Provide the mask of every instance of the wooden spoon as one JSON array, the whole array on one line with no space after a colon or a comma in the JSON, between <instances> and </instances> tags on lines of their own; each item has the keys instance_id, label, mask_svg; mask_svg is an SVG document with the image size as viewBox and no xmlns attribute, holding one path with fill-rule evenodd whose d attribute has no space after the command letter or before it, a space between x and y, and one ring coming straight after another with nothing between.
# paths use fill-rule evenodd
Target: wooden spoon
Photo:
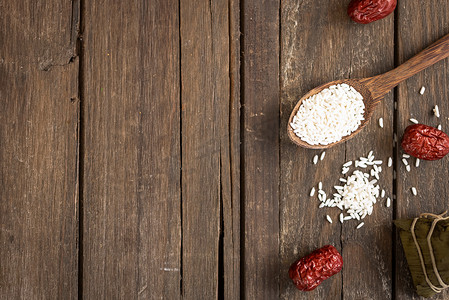
<instances>
[{"instance_id":1,"label":"wooden spoon","mask_svg":"<svg viewBox=\"0 0 449 300\"><path fill-rule=\"evenodd\" d=\"M427 48L398 67L386 73L372 77L359 79L350 79L336 80L317 87L311 90L300 99L294 108L289 119L287 129L289 138L296 144L305 148L318 149L323 149L332 147L353 137L367 124L373 113L376 107L386 94L401 82L441 60L449 56L449 34L443 37ZM358 129L340 140L334 143L326 145L312 145L300 139L294 132L290 124L301 105L302 101L330 86L341 83L345 83L355 88L363 97L365 108L364 119Z\"/></svg>"}]
</instances>

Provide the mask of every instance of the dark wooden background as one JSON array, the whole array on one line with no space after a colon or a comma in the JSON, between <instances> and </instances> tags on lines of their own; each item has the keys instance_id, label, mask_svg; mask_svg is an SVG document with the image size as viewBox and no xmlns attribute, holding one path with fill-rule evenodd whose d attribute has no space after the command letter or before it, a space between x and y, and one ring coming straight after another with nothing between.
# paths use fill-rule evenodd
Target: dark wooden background
<instances>
[{"instance_id":1,"label":"dark wooden background","mask_svg":"<svg viewBox=\"0 0 449 300\"><path fill-rule=\"evenodd\" d=\"M354 24L346 15L347 0L247 0L25 1L0 0L0 299L417 299L401 246L392 222L394 218L413 217L422 212L441 212L448 208L449 159L424 163L408 172L400 161L402 150L393 144L394 132L399 139L412 116L423 123L449 130L449 61L440 62L398 86L379 106L372 121L356 138L326 151L326 158L314 166L311 158L322 151L301 149L287 140L286 121L296 101L310 89L329 80L370 76L392 69L449 31L449 1L400 0L394 15L367 25ZM337 209L318 210L317 200L308 197L311 186L322 180L328 188L337 182L342 162L367 155L370 150L385 164L380 183L390 196L398 195L389 209L381 202L359 231L355 222L337 223ZM309 293L297 291L288 278L287 269L294 260L325 244L334 244L341 252L345 262L343 271ZM442 116L438 120L431 111L437 103ZM395 158L394 168L385 167L389 155ZM378 127L377 118L384 117L384 129ZM335 220L331 225L324 220L327 213ZM410 187L417 187L418 196L411 195ZM448 299L448 291L434 299ZM422 85L427 89L423 96L418 92Z\"/></svg>"}]
</instances>

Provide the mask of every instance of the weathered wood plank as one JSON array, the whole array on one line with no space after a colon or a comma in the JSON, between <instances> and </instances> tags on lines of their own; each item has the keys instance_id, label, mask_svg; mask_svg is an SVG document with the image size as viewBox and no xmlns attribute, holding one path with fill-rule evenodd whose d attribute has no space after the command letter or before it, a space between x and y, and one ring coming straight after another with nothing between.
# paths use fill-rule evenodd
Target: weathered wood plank
<instances>
[{"instance_id":1,"label":"weathered wood plank","mask_svg":"<svg viewBox=\"0 0 449 300\"><path fill-rule=\"evenodd\" d=\"M84 43L84 103L83 107L84 121L84 212L83 295L86 299L143 298L180 299L181 263L181 195L180 172L181 164L180 125L179 24L178 1L164 1L117 2L108 6L95 2L85 2L83 37Z\"/></svg>"},{"instance_id":2,"label":"weathered wood plank","mask_svg":"<svg viewBox=\"0 0 449 300\"><path fill-rule=\"evenodd\" d=\"M430 67L399 85L398 92L398 107L397 132L399 144L406 127L411 124L409 118L415 118L421 123L436 127L441 124L444 132L449 132L449 123L448 118L449 104L447 97L449 90L449 63L447 59ZM440 213L448 209L447 200L449 193L447 182L449 174L449 162L447 157L437 161L421 161L420 166L415 168L415 159L407 159L412 166L410 172L406 171L404 164L400 161L403 153L399 146L397 161L397 218L414 218L425 212ZM398 33L398 64L402 63L441 37L449 32L449 3L445 1L435 1L425 2L412 0L414 1L400 1L398 5ZM396 299L421 299L414 291L411 277L406 262L399 235L396 239ZM432 110L434 105L438 105L441 112L441 118L434 117ZM445 291L434 299L445 299L449 298L449 292ZM416 187L418 195L414 197L411 191L412 186ZM419 91L422 86L426 87L425 95L420 95Z\"/></svg>"},{"instance_id":3,"label":"weathered wood plank","mask_svg":"<svg viewBox=\"0 0 449 300\"><path fill-rule=\"evenodd\" d=\"M393 142L394 120L394 96L392 91L385 96L383 101L377 108L370 122L356 138L346 144L345 159L353 160L366 155L372 150L376 158L383 161L382 168L378 182L379 187L385 190L385 197L379 197L372 214L363 220L365 224L362 228L357 230L356 226L361 222L349 221L344 223L342 233L343 258L346 263L342 274L343 278L343 299L392 299L393 295L392 236L393 206L386 208L386 197L393 198L393 167L388 168L388 158L394 156ZM360 78L374 76L390 70L394 67L394 14L366 26L353 22L347 17L345 12L346 33L348 37L344 47L347 47L344 56L349 58L351 69L348 75L352 78ZM380 127L378 121L381 116L383 120L384 128ZM370 176L370 180L376 178Z\"/></svg>"},{"instance_id":4,"label":"weathered wood plank","mask_svg":"<svg viewBox=\"0 0 449 300\"><path fill-rule=\"evenodd\" d=\"M227 174L221 175L222 179L223 200L223 245L224 299L239 299L242 287L240 285L240 276L241 272L240 265L240 229L241 231L240 216L240 11L239 0L229 0L229 57L230 61L229 76L230 91L229 106L229 114L224 114L222 124L229 127L229 137L225 134L226 139L222 140L222 151L229 147L229 154L225 155L221 169L225 169L227 164L229 170ZM226 127L220 128L225 132L227 131ZM222 69L223 77L225 74ZM226 180L230 183L225 184Z\"/></svg>"},{"instance_id":5,"label":"weathered wood plank","mask_svg":"<svg viewBox=\"0 0 449 300\"><path fill-rule=\"evenodd\" d=\"M243 184L242 188L244 223L242 227L244 234L243 245L244 249L243 262L243 279L244 287L243 296L247 299L274 299L279 297L279 280L278 276L279 264L279 24L279 13L280 1L276 0L268 1L244 1L242 7L243 11L242 30L244 34L243 39L243 60L242 64L243 72L242 84L243 109L243 128L242 137L243 151L242 170Z\"/></svg>"},{"instance_id":6,"label":"weathered wood plank","mask_svg":"<svg viewBox=\"0 0 449 300\"><path fill-rule=\"evenodd\" d=\"M78 134L79 112L78 89L78 62L75 51L78 17L78 1L48 1L41 3L26 1L3 1L0 5L0 101L0 229L0 299L77 299L78 265L77 253L78 247Z\"/></svg>"},{"instance_id":7,"label":"weathered wood plank","mask_svg":"<svg viewBox=\"0 0 449 300\"><path fill-rule=\"evenodd\" d=\"M393 67L393 17L365 26L352 22L346 14L346 3L336 0L327 2L305 1L283 1L281 11L281 97L282 103L281 142L281 267L280 271L281 285L281 299L391 299L391 280L392 276L391 257L391 230L392 208L386 209L383 198L376 206L373 215L365 219L365 227L359 230L355 228L359 222L349 220L342 225L338 221L341 210L335 208L318 209L319 202L316 196L309 197L310 189L322 180L325 192L330 196L336 191L331 187L340 184L338 180L343 162L366 156L371 149L378 159L386 160L393 152L393 97L390 93L378 108L373 120L360 134L350 141L327 150L323 161L313 166L313 155L320 155L323 151L302 149L290 142L286 133L288 117L299 98L311 88L331 80L347 78L357 78L376 75ZM303 293L296 290L288 277L288 268L293 261L326 244L332 244L341 251L345 265L341 273L326 281L313 292ZM380 184L392 195L392 169L388 169L385 162ZM377 120L382 115L386 127L380 130ZM327 213L334 221L330 225L325 218Z\"/></svg>"},{"instance_id":8,"label":"weathered wood plank","mask_svg":"<svg viewBox=\"0 0 449 300\"><path fill-rule=\"evenodd\" d=\"M228 299L234 299L239 296L240 275L239 200L239 82L238 22L238 3L234 1L199 1L193 5L188 1L180 1L181 39L182 119L182 191L183 215L182 230L183 234L182 285L183 297L187 299L209 299L224 296ZM237 7L230 7L236 3Z\"/></svg>"}]
</instances>

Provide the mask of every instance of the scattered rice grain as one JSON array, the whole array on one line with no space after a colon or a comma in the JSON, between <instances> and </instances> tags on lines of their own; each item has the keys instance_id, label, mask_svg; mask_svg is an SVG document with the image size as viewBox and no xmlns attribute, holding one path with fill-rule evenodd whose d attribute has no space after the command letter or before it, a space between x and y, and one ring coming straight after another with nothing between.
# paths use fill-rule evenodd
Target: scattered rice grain
<instances>
[{"instance_id":1,"label":"scattered rice grain","mask_svg":"<svg viewBox=\"0 0 449 300\"><path fill-rule=\"evenodd\" d=\"M420 159L418 158L416 158L415 165L415 167L419 167L420 161Z\"/></svg>"},{"instance_id":2,"label":"scattered rice grain","mask_svg":"<svg viewBox=\"0 0 449 300\"><path fill-rule=\"evenodd\" d=\"M407 164L406 168L407 172L410 172L410 168L411 169L409 164L408 166Z\"/></svg>"},{"instance_id":3,"label":"scattered rice grain","mask_svg":"<svg viewBox=\"0 0 449 300\"><path fill-rule=\"evenodd\" d=\"M404 158L402 158L402 161L406 167L408 165L408 161Z\"/></svg>"},{"instance_id":4,"label":"scattered rice grain","mask_svg":"<svg viewBox=\"0 0 449 300\"><path fill-rule=\"evenodd\" d=\"M332 220L330 216L328 215L326 215L326 218L328 222L332 224Z\"/></svg>"},{"instance_id":5,"label":"scattered rice grain","mask_svg":"<svg viewBox=\"0 0 449 300\"><path fill-rule=\"evenodd\" d=\"M310 197L314 196L315 192L315 187L312 187L312 188L309 195L310 195Z\"/></svg>"},{"instance_id":6,"label":"scattered rice grain","mask_svg":"<svg viewBox=\"0 0 449 300\"><path fill-rule=\"evenodd\" d=\"M379 125L382 129L384 127L383 122L383 118L379 118Z\"/></svg>"},{"instance_id":7,"label":"scattered rice grain","mask_svg":"<svg viewBox=\"0 0 449 300\"><path fill-rule=\"evenodd\" d=\"M343 163L343 167L348 167L352 165L352 161L349 161L344 164Z\"/></svg>"},{"instance_id":8,"label":"scattered rice grain","mask_svg":"<svg viewBox=\"0 0 449 300\"><path fill-rule=\"evenodd\" d=\"M422 86L419 92L422 96L423 95L426 89L424 86Z\"/></svg>"},{"instance_id":9,"label":"scattered rice grain","mask_svg":"<svg viewBox=\"0 0 449 300\"><path fill-rule=\"evenodd\" d=\"M389 207L390 207L391 203L391 199L388 197L386 201L386 206Z\"/></svg>"},{"instance_id":10,"label":"scattered rice grain","mask_svg":"<svg viewBox=\"0 0 449 300\"><path fill-rule=\"evenodd\" d=\"M326 153L327 152L323 151L320 157L321 162L324 158Z\"/></svg>"},{"instance_id":11,"label":"scattered rice grain","mask_svg":"<svg viewBox=\"0 0 449 300\"><path fill-rule=\"evenodd\" d=\"M437 128L439 130L443 129L442 128L441 124L439 124Z\"/></svg>"},{"instance_id":12,"label":"scattered rice grain","mask_svg":"<svg viewBox=\"0 0 449 300\"><path fill-rule=\"evenodd\" d=\"M405 158L410 158L410 155L406 154L403 154L402 157Z\"/></svg>"},{"instance_id":13,"label":"scattered rice grain","mask_svg":"<svg viewBox=\"0 0 449 300\"><path fill-rule=\"evenodd\" d=\"M389 157L388 162L388 167L391 167L392 165L392 161L393 163L392 158L393 157Z\"/></svg>"},{"instance_id":14,"label":"scattered rice grain","mask_svg":"<svg viewBox=\"0 0 449 300\"><path fill-rule=\"evenodd\" d=\"M318 155L315 155L313 159L313 164L317 164L318 160Z\"/></svg>"},{"instance_id":15,"label":"scattered rice grain","mask_svg":"<svg viewBox=\"0 0 449 300\"><path fill-rule=\"evenodd\" d=\"M435 105L434 109L433 110L434 114L438 119L440 116L440 114L438 106L439 105Z\"/></svg>"},{"instance_id":16,"label":"scattered rice grain","mask_svg":"<svg viewBox=\"0 0 449 300\"><path fill-rule=\"evenodd\" d=\"M408 119L411 120L409 121L415 124L418 124L419 123L416 119L412 118Z\"/></svg>"},{"instance_id":17,"label":"scattered rice grain","mask_svg":"<svg viewBox=\"0 0 449 300\"><path fill-rule=\"evenodd\" d=\"M411 189L414 196L418 195L417 194L417 191L415 187L412 187Z\"/></svg>"},{"instance_id":18,"label":"scattered rice grain","mask_svg":"<svg viewBox=\"0 0 449 300\"><path fill-rule=\"evenodd\" d=\"M364 222L362 222L355 228L359 229L364 226Z\"/></svg>"}]
</instances>

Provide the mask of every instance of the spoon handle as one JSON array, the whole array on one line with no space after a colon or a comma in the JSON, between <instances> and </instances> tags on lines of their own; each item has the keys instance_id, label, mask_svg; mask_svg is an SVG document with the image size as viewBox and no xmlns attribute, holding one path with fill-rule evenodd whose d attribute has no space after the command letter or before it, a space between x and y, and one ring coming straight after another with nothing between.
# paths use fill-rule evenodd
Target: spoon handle
<instances>
[{"instance_id":1,"label":"spoon handle","mask_svg":"<svg viewBox=\"0 0 449 300\"><path fill-rule=\"evenodd\" d=\"M413 57L396 68L383 74L376 76L359 80L362 82L370 89L374 100L379 100L387 93L401 82L441 60L449 56L449 33Z\"/></svg>"}]
</instances>

